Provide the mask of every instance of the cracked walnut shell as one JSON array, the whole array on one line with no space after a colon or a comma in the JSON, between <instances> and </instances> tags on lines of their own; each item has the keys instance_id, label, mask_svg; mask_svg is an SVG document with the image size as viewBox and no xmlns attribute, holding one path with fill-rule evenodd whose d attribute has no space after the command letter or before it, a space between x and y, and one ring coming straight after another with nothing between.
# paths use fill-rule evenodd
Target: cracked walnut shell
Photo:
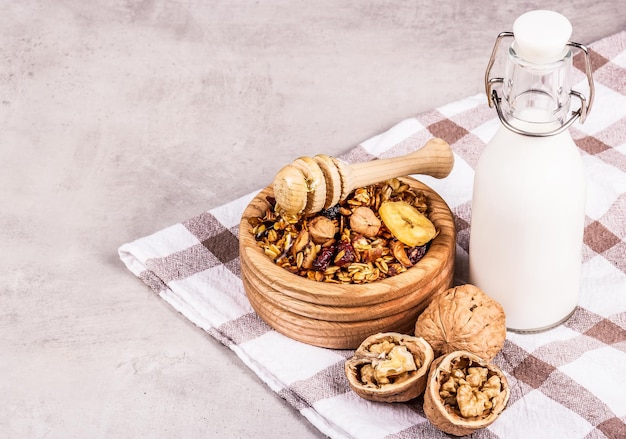
<instances>
[{"instance_id":1,"label":"cracked walnut shell","mask_svg":"<svg viewBox=\"0 0 626 439\"><path fill-rule=\"evenodd\" d=\"M423 338L432 346L436 357L458 350L463 350L471 352L490 362L502 348L506 337L505 313L501 305L471 283L451 288L435 295L428 306L417 319L415 327L415 335Z\"/></svg>"},{"instance_id":2,"label":"cracked walnut shell","mask_svg":"<svg viewBox=\"0 0 626 439\"><path fill-rule=\"evenodd\" d=\"M423 338L392 332L374 334L364 340L355 351L354 356L345 362L345 372L351 387L360 397L370 400L381 402L404 402L415 398L424 392L429 368L434 358L433 350Z\"/></svg>"},{"instance_id":3,"label":"cracked walnut shell","mask_svg":"<svg viewBox=\"0 0 626 439\"><path fill-rule=\"evenodd\" d=\"M424 413L432 424L446 433L458 436L467 435L478 429L487 427L494 422L506 407L510 393L508 382L505 376L498 367L467 351L457 351L438 358L432 363L429 373L424 398Z\"/></svg>"}]
</instances>

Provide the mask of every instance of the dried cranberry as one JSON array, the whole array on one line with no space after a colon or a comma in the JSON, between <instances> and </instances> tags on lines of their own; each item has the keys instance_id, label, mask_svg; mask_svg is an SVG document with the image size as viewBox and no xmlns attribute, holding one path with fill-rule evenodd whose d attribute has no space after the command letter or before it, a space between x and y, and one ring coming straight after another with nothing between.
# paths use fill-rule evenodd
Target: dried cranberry
<instances>
[{"instance_id":1,"label":"dried cranberry","mask_svg":"<svg viewBox=\"0 0 626 439\"><path fill-rule=\"evenodd\" d=\"M336 258L335 263L337 266L341 267L352 262L356 261L356 254L354 248L348 239L343 239L338 245L337 254L344 252L340 258Z\"/></svg>"},{"instance_id":2,"label":"dried cranberry","mask_svg":"<svg viewBox=\"0 0 626 439\"><path fill-rule=\"evenodd\" d=\"M330 245L330 246L322 248L313 262L312 269L319 271L325 271L329 266L332 260L336 250L336 245Z\"/></svg>"},{"instance_id":3,"label":"dried cranberry","mask_svg":"<svg viewBox=\"0 0 626 439\"><path fill-rule=\"evenodd\" d=\"M412 264L416 264L417 262L423 258L426 253L428 248L428 244L424 244L426 245L412 247L407 249L407 255Z\"/></svg>"}]
</instances>

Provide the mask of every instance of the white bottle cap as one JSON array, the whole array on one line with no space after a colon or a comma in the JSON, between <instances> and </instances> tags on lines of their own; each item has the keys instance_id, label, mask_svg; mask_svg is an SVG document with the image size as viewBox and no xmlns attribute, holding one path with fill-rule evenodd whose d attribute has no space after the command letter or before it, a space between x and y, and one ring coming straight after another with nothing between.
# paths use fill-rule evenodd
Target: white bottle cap
<instances>
[{"instance_id":1,"label":"white bottle cap","mask_svg":"<svg viewBox=\"0 0 626 439\"><path fill-rule=\"evenodd\" d=\"M517 18L513 26L513 30L515 41L515 50L518 56L527 61L537 64L544 64L557 61L564 56L566 45L571 37L572 27L568 19L562 15L556 12L545 10L535 10L526 13Z\"/></svg>"}]
</instances>

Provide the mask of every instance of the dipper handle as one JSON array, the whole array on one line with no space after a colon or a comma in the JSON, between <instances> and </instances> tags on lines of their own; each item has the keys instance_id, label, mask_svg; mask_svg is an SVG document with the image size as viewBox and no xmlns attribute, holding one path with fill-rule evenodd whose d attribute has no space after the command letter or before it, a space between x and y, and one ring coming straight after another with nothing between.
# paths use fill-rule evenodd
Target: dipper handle
<instances>
[{"instance_id":1,"label":"dipper handle","mask_svg":"<svg viewBox=\"0 0 626 439\"><path fill-rule=\"evenodd\" d=\"M353 180L351 184L352 189L369 185L392 178L414 174L428 175L437 178L445 178L451 171L454 164L454 157L449 144L440 138L432 138L421 148L412 153L403 156L360 163L350 165Z\"/></svg>"},{"instance_id":2,"label":"dipper handle","mask_svg":"<svg viewBox=\"0 0 626 439\"><path fill-rule=\"evenodd\" d=\"M335 205L341 200L346 198L352 190L393 178L414 174L428 175L437 178L446 177L451 172L454 162L454 157L449 144L442 139L432 138L420 149L407 155L393 158L376 160L351 165L332 157L321 154L312 158L301 157L281 169L277 174L273 183L274 195L279 206L285 214L312 214Z\"/></svg>"}]
</instances>

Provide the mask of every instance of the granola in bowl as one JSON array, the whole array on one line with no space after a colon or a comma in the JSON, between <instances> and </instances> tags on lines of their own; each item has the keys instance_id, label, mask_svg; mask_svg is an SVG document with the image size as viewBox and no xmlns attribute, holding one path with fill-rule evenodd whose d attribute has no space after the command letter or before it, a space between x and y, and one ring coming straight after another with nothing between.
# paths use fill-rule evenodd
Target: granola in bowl
<instances>
[{"instance_id":1,"label":"granola in bowl","mask_svg":"<svg viewBox=\"0 0 626 439\"><path fill-rule=\"evenodd\" d=\"M391 277L404 272L423 258L437 232L429 220L427 199L423 192L398 179L391 179L384 182L356 189L343 201L313 216L284 215L272 197L266 198L269 206L262 216L248 218L257 244L275 264L294 274L320 282L346 284L357 284L368 283ZM406 218L408 210L422 222L432 226L426 241L422 239L417 246L410 240L403 239L405 224L398 225L381 219L380 208L384 205L389 210L398 210L401 221L407 222L409 228L424 227L417 221L410 221Z\"/></svg>"}]
</instances>

